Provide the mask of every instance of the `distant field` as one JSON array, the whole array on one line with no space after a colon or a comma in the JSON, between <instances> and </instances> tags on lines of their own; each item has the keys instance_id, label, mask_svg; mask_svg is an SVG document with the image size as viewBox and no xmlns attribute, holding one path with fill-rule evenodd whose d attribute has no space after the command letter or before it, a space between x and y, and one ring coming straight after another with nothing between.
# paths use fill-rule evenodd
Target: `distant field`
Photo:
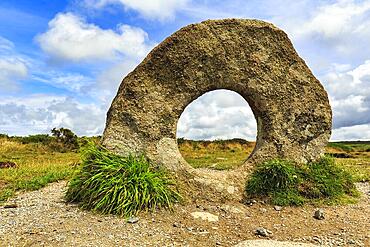
<instances>
[{"instance_id":1,"label":"distant field","mask_svg":"<svg viewBox=\"0 0 370 247\"><path fill-rule=\"evenodd\" d=\"M370 181L370 141L348 141L344 142L330 142L326 148L326 153L335 157L337 163L342 165L346 168L351 171L356 181Z\"/></svg>"},{"instance_id":2,"label":"distant field","mask_svg":"<svg viewBox=\"0 0 370 247\"><path fill-rule=\"evenodd\" d=\"M41 143L23 143L19 139L12 139L0 137L0 161L11 161L17 163L17 168L12 168L0 169L0 203L13 195L16 191L33 190L40 188L51 182L69 178L73 172L75 166L80 160L78 152L58 152ZM196 141L179 139L179 149L185 160L195 168L205 167L213 169L221 170L234 168L240 165L248 158L254 147L255 143L239 139L211 141ZM337 163L342 165L351 171L356 181L370 181L370 142L333 142L328 145L326 149L327 154L335 157ZM99 138L92 138L96 141Z\"/></svg>"},{"instance_id":3,"label":"distant field","mask_svg":"<svg viewBox=\"0 0 370 247\"><path fill-rule=\"evenodd\" d=\"M224 140L210 141L203 141L185 140L179 139L179 150L185 160L191 165L195 168L206 168L204 167L220 170L234 168L244 163L254 149L255 143L246 141L241 139Z\"/></svg>"},{"instance_id":4,"label":"distant field","mask_svg":"<svg viewBox=\"0 0 370 247\"><path fill-rule=\"evenodd\" d=\"M241 165L249 156L253 150L255 143L239 139L213 141L202 141L184 140L180 139L179 146L180 151L185 160L195 168L206 167L219 170L228 169ZM370 141L362 142L358 141L352 142L333 142L329 143L325 150L327 155L333 156L338 164L340 164L351 171L356 181L370 181Z\"/></svg>"}]
</instances>

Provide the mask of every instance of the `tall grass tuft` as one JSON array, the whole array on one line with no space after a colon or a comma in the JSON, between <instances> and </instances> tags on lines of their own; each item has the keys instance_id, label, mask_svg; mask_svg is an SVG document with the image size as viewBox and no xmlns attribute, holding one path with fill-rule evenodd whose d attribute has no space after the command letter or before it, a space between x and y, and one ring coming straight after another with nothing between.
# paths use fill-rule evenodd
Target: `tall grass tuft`
<instances>
[{"instance_id":1,"label":"tall grass tuft","mask_svg":"<svg viewBox=\"0 0 370 247\"><path fill-rule=\"evenodd\" d=\"M135 215L142 210L153 210L160 207L171 208L172 204L180 199L180 195L174 189L174 184L164 171L154 167L144 156L137 157L132 155L124 157L114 154L102 147L91 144L86 147L82 153L82 163L69 183L66 195L66 200L70 202L79 202L82 208L97 211L106 214L115 214L125 216Z\"/></svg>"},{"instance_id":2,"label":"tall grass tuft","mask_svg":"<svg viewBox=\"0 0 370 247\"><path fill-rule=\"evenodd\" d=\"M340 199L349 196L357 196L357 192L354 185L354 181L350 173L346 171L340 166L334 163L334 159L327 157L323 157L319 161L306 164L296 164L292 162L284 160L271 160L260 164L252 174L246 184L246 192L248 197L261 196L267 196L273 204L280 205L301 205L309 201L313 202L322 200L329 203L332 201L340 202Z\"/></svg>"}]
</instances>

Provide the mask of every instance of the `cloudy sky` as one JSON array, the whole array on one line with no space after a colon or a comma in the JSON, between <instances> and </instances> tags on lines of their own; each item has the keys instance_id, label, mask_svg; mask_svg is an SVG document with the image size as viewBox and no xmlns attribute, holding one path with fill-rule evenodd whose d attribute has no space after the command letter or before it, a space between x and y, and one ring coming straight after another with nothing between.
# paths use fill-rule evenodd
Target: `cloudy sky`
<instances>
[{"instance_id":1,"label":"cloudy sky","mask_svg":"<svg viewBox=\"0 0 370 247\"><path fill-rule=\"evenodd\" d=\"M334 115L332 140L370 140L370 0L361 1L341 0L337 1L289 0L269 0L265 1L251 0L150 0L54 0L0 0L0 132L12 135L25 135L37 133L48 133L52 127L68 127L80 135L92 135L101 134L104 128L105 114L123 77L135 67L155 45L183 26L204 20L233 17L262 19L273 23L287 32L298 52L328 91ZM204 95L187 107L181 117L178 126L178 136L195 139L212 139L238 137L254 140L256 133L256 123L247 103L236 93L224 90L218 90Z\"/></svg>"}]
</instances>

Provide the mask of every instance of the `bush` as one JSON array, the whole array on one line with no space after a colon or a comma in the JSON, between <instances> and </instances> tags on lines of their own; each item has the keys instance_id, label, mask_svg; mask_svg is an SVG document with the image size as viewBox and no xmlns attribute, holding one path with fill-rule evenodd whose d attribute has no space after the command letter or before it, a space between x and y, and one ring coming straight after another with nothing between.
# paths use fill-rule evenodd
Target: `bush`
<instances>
[{"instance_id":1,"label":"bush","mask_svg":"<svg viewBox=\"0 0 370 247\"><path fill-rule=\"evenodd\" d=\"M35 135L31 135L23 137L13 137L17 140L23 144L38 143L45 145L47 145L53 141L53 138L50 136L46 134L37 134Z\"/></svg>"},{"instance_id":2,"label":"bush","mask_svg":"<svg viewBox=\"0 0 370 247\"><path fill-rule=\"evenodd\" d=\"M55 141L51 143L50 144L49 146L53 149L57 151L63 152L72 151L77 151L79 148L78 138L70 129L64 128L56 129L58 128L53 128L51 131L52 135L55 139Z\"/></svg>"},{"instance_id":3,"label":"bush","mask_svg":"<svg viewBox=\"0 0 370 247\"><path fill-rule=\"evenodd\" d=\"M6 134L4 134L0 133L0 139L7 139L10 137Z\"/></svg>"},{"instance_id":4,"label":"bush","mask_svg":"<svg viewBox=\"0 0 370 247\"><path fill-rule=\"evenodd\" d=\"M66 195L66 200L70 202L78 202L82 208L97 211L108 214L116 214L124 216L136 215L140 210L153 210L160 207L171 208L172 204L180 199L180 195L173 189L173 184L164 171L154 167L144 156L137 157L133 156L123 157L116 155L101 147L91 144L84 149L82 163L73 178L69 183Z\"/></svg>"},{"instance_id":5,"label":"bush","mask_svg":"<svg viewBox=\"0 0 370 247\"><path fill-rule=\"evenodd\" d=\"M301 205L305 202L311 199L332 199L336 200L341 197L347 195L355 196L356 192L352 176L342 168L335 163L333 158L325 157L316 162L298 165L288 161L282 160L271 160L263 163L257 167L246 184L246 192L248 196L267 196L273 204L280 205Z\"/></svg>"}]
</instances>

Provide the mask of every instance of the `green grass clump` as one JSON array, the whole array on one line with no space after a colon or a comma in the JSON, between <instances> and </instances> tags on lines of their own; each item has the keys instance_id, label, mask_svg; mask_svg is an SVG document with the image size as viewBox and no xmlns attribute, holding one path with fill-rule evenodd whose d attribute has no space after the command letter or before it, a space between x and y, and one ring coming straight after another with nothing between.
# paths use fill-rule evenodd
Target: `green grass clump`
<instances>
[{"instance_id":1,"label":"green grass clump","mask_svg":"<svg viewBox=\"0 0 370 247\"><path fill-rule=\"evenodd\" d=\"M78 202L82 208L101 212L107 214L116 214L124 216L136 215L141 210L153 210L160 207L171 208L172 204L180 199L180 195L173 189L174 185L165 172L156 168L143 156L137 157L133 156L123 157L112 153L102 147L98 147L95 145L88 145L83 152L82 162L75 175L69 183L66 198L68 202Z\"/></svg>"},{"instance_id":2,"label":"green grass clump","mask_svg":"<svg viewBox=\"0 0 370 247\"><path fill-rule=\"evenodd\" d=\"M334 163L334 159L327 157L323 157L319 161L306 164L296 164L292 162L284 160L271 160L263 163L258 166L249 179L246 184L246 192L248 196L264 196L269 198L273 204L282 206L287 205L301 205L308 201L315 202L325 201L329 203L334 201L339 203L341 198L346 198L345 201L348 201L348 196L357 196L357 192L354 185L354 181L351 175L340 166Z\"/></svg>"}]
</instances>

